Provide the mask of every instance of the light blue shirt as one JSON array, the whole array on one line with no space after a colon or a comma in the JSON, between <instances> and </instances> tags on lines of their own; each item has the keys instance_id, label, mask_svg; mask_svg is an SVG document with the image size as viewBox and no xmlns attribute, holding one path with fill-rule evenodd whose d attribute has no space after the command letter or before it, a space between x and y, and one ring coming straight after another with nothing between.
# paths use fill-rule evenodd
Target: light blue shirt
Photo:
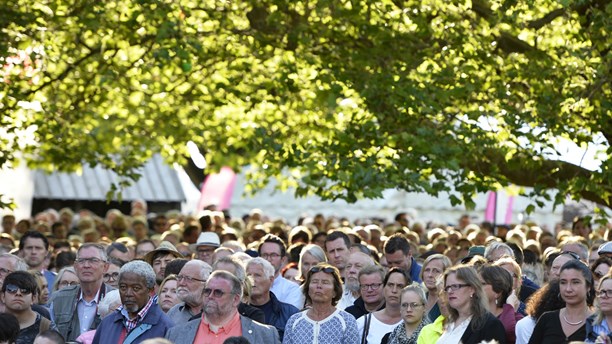
<instances>
[{"instance_id":1,"label":"light blue shirt","mask_svg":"<svg viewBox=\"0 0 612 344\"><path fill-rule=\"evenodd\" d=\"M100 291L98 290L93 300L87 303L83 298L83 293L81 292L80 296L77 302L77 311L79 319L80 329L80 334L84 333L89 331L92 324L96 316L99 296Z\"/></svg>"}]
</instances>

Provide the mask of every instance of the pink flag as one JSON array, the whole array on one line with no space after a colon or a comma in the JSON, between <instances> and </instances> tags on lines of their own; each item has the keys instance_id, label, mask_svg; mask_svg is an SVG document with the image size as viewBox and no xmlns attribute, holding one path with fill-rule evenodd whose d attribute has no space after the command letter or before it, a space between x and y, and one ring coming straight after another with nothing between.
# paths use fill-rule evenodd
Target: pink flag
<instances>
[{"instance_id":1,"label":"pink flag","mask_svg":"<svg viewBox=\"0 0 612 344\"><path fill-rule=\"evenodd\" d=\"M486 206L485 211L485 221L492 222L490 223L495 223L496 217L495 211L496 212L497 193L495 192L490 191L488 197Z\"/></svg>"},{"instance_id":2,"label":"pink flag","mask_svg":"<svg viewBox=\"0 0 612 344\"><path fill-rule=\"evenodd\" d=\"M219 173L212 174L208 176L202 186L200 199L197 210L200 211L205 207L211 205L216 205L218 210L224 210L229 208L236 180L236 175L230 167L222 167Z\"/></svg>"},{"instance_id":3,"label":"pink flag","mask_svg":"<svg viewBox=\"0 0 612 344\"><path fill-rule=\"evenodd\" d=\"M508 202L506 210L505 220L505 224L510 224L512 223L513 207L514 196L509 196L508 198Z\"/></svg>"}]
</instances>

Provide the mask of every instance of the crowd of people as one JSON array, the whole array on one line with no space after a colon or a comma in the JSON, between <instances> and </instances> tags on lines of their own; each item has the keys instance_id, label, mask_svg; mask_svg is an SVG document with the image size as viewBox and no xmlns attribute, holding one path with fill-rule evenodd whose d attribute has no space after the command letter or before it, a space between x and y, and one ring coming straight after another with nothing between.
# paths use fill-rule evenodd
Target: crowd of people
<instances>
[{"instance_id":1,"label":"crowd of people","mask_svg":"<svg viewBox=\"0 0 612 344\"><path fill-rule=\"evenodd\" d=\"M3 216L0 237L0 343L146 343L250 343L393 344L560 343L579 342L612 344L612 229L604 225L592 229L588 218L576 218L572 223L548 230L532 223L509 226L471 223L469 215L462 216L456 224L421 223L400 212L391 222L380 219L351 220L321 214L298 219L295 224L269 218L258 208L240 218L231 218L228 213L210 207L196 216L177 212L149 213L145 202L134 201L129 215L114 209L100 217L87 210L51 209L19 222L11 213Z\"/></svg>"}]
</instances>

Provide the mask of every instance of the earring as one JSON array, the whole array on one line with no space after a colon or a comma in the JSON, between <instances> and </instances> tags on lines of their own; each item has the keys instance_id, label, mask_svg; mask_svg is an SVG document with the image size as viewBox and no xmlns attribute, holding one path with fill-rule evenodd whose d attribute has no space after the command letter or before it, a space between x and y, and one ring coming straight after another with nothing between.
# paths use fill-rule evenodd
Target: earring
<instances>
[{"instance_id":1,"label":"earring","mask_svg":"<svg viewBox=\"0 0 612 344\"><path fill-rule=\"evenodd\" d=\"M471 293L470 298L473 298L473 294L472 295Z\"/></svg>"}]
</instances>

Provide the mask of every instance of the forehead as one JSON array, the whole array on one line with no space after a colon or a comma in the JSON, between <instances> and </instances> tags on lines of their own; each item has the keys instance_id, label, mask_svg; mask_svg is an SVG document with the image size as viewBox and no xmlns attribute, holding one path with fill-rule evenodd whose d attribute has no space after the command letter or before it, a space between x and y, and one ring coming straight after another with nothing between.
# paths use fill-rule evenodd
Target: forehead
<instances>
[{"instance_id":1,"label":"forehead","mask_svg":"<svg viewBox=\"0 0 612 344\"><path fill-rule=\"evenodd\" d=\"M416 293L413 291L406 291L401 294L401 299L402 301L413 302L420 302L421 300L417 293Z\"/></svg>"},{"instance_id":2,"label":"forehead","mask_svg":"<svg viewBox=\"0 0 612 344\"><path fill-rule=\"evenodd\" d=\"M366 284L371 283L382 283L383 279L379 273L375 273L371 274L365 274L360 276L359 279L360 283Z\"/></svg>"},{"instance_id":3,"label":"forehead","mask_svg":"<svg viewBox=\"0 0 612 344\"><path fill-rule=\"evenodd\" d=\"M437 268L442 269L443 267L443 263L441 259L434 259L427 263L426 268Z\"/></svg>"},{"instance_id":4,"label":"forehead","mask_svg":"<svg viewBox=\"0 0 612 344\"><path fill-rule=\"evenodd\" d=\"M247 267L246 271L252 273L263 273L264 270L262 265L258 264L249 264Z\"/></svg>"},{"instance_id":5,"label":"forehead","mask_svg":"<svg viewBox=\"0 0 612 344\"><path fill-rule=\"evenodd\" d=\"M0 267L8 268L10 270L14 270L15 262L15 258L9 257L0 257Z\"/></svg>"},{"instance_id":6,"label":"forehead","mask_svg":"<svg viewBox=\"0 0 612 344\"><path fill-rule=\"evenodd\" d=\"M360 252L356 252L351 254L349 260L350 263L359 264L366 264L370 262L370 257Z\"/></svg>"},{"instance_id":7,"label":"forehead","mask_svg":"<svg viewBox=\"0 0 612 344\"><path fill-rule=\"evenodd\" d=\"M456 273L451 273L447 275L446 280L446 285L458 283L463 283L463 281L457 277Z\"/></svg>"},{"instance_id":8,"label":"forehead","mask_svg":"<svg viewBox=\"0 0 612 344\"><path fill-rule=\"evenodd\" d=\"M565 269L560 272L560 279L574 279L578 278L580 279L584 279L584 277L581 272L581 271L574 269Z\"/></svg>"},{"instance_id":9,"label":"forehead","mask_svg":"<svg viewBox=\"0 0 612 344\"><path fill-rule=\"evenodd\" d=\"M121 274L120 283L135 284L140 284L145 285L146 281L145 277L135 273L131 272L125 272Z\"/></svg>"},{"instance_id":10,"label":"forehead","mask_svg":"<svg viewBox=\"0 0 612 344\"><path fill-rule=\"evenodd\" d=\"M191 276L200 276L200 268L198 265L194 264L186 263L188 264L184 265L180 272L181 274Z\"/></svg>"},{"instance_id":11,"label":"forehead","mask_svg":"<svg viewBox=\"0 0 612 344\"><path fill-rule=\"evenodd\" d=\"M612 279L609 278L602 281L599 288L602 289L612 289Z\"/></svg>"},{"instance_id":12,"label":"forehead","mask_svg":"<svg viewBox=\"0 0 612 344\"><path fill-rule=\"evenodd\" d=\"M337 238L337 239L330 241L326 242L325 245L325 246L328 251L340 248L343 248L348 249L343 239L341 238Z\"/></svg>"},{"instance_id":13,"label":"forehead","mask_svg":"<svg viewBox=\"0 0 612 344\"><path fill-rule=\"evenodd\" d=\"M260 252L273 253L279 253L280 255L281 248L280 250L280 245L270 242L267 242L263 243L260 250L262 251Z\"/></svg>"},{"instance_id":14,"label":"forehead","mask_svg":"<svg viewBox=\"0 0 612 344\"><path fill-rule=\"evenodd\" d=\"M80 250L77 255L82 258L100 258L100 252L97 248L93 247L87 247Z\"/></svg>"},{"instance_id":15,"label":"forehead","mask_svg":"<svg viewBox=\"0 0 612 344\"><path fill-rule=\"evenodd\" d=\"M225 279L217 277L216 277L209 280L206 285L207 288L216 289L220 289L225 291L229 291L231 288L231 282Z\"/></svg>"},{"instance_id":16,"label":"forehead","mask_svg":"<svg viewBox=\"0 0 612 344\"><path fill-rule=\"evenodd\" d=\"M24 245L33 246L37 246L44 247L44 243L43 239L39 238L30 237L25 239Z\"/></svg>"},{"instance_id":17,"label":"forehead","mask_svg":"<svg viewBox=\"0 0 612 344\"><path fill-rule=\"evenodd\" d=\"M235 274L236 270L236 268L233 264L225 262L218 262L216 266L217 269L215 270L222 270L230 272Z\"/></svg>"},{"instance_id":18,"label":"forehead","mask_svg":"<svg viewBox=\"0 0 612 344\"><path fill-rule=\"evenodd\" d=\"M163 260L172 260L175 258L173 254L171 253L161 253L157 255L156 255L154 259L154 261Z\"/></svg>"},{"instance_id":19,"label":"forehead","mask_svg":"<svg viewBox=\"0 0 612 344\"><path fill-rule=\"evenodd\" d=\"M560 255L553 261L553 265L560 266L561 266L572 259L574 259L566 255Z\"/></svg>"},{"instance_id":20,"label":"forehead","mask_svg":"<svg viewBox=\"0 0 612 344\"><path fill-rule=\"evenodd\" d=\"M399 273L392 273L389 277L387 281L389 283L396 283L394 284L401 283L406 283L406 279L403 274Z\"/></svg>"},{"instance_id":21,"label":"forehead","mask_svg":"<svg viewBox=\"0 0 612 344\"><path fill-rule=\"evenodd\" d=\"M331 282L335 281L334 280L333 276L330 274L323 272L316 272L318 273L314 273L311 278L313 280L327 280Z\"/></svg>"}]
</instances>

